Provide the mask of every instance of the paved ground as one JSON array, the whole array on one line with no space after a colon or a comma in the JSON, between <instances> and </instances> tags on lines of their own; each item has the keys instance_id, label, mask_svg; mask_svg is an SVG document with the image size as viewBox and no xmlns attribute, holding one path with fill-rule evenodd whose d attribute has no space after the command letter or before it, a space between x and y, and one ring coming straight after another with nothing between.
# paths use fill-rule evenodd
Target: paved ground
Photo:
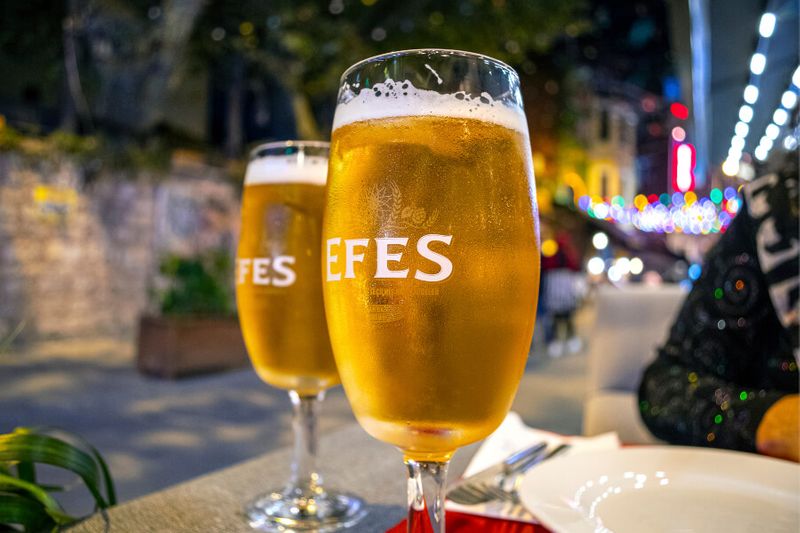
<instances>
[{"instance_id":1,"label":"paved ground","mask_svg":"<svg viewBox=\"0 0 800 533\"><path fill-rule=\"evenodd\" d=\"M0 434L21 425L52 425L79 433L101 450L108 460L123 501L243 460L291 443L288 399L283 392L264 386L250 369L175 381L163 381L140 376L132 366L132 347L130 343L111 339L80 339L37 344L23 352L0 354ZM584 392L585 354L577 354L550 360L536 341L514 407L530 425L563 433L579 433L581 428L581 408ZM322 432L354 421L341 387L329 392L321 423ZM579 319L579 329L591 319L585 311Z\"/></svg>"}]
</instances>

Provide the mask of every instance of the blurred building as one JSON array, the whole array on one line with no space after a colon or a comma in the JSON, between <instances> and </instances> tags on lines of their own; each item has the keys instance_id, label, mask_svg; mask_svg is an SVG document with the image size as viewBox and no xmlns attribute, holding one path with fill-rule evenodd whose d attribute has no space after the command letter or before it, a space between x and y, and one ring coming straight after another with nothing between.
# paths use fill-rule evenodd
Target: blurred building
<instances>
[{"instance_id":1,"label":"blurred building","mask_svg":"<svg viewBox=\"0 0 800 533\"><path fill-rule=\"evenodd\" d=\"M582 195L609 199L619 196L631 203L636 194L653 189L663 192L667 186L667 160L669 152L669 142L660 124L656 129L644 127L654 121L662 120L661 115L652 116L656 106L662 104L660 98L630 84L609 78L583 69L571 83L571 94L565 105L572 109L576 118L572 127L561 132L553 172L545 173L545 180L538 171L537 176L549 190L545 195L544 201L551 199L561 205L574 206ZM642 104L642 100L652 104L653 108ZM644 151L639 151L642 145L648 148Z\"/></svg>"},{"instance_id":2,"label":"blurred building","mask_svg":"<svg viewBox=\"0 0 800 533\"><path fill-rule=\"evenodd\" d=\"M586 194L607 198L618 196L631 200L638 191L638 174L636 166L637 151L638 97L641 90L623 83L597 77L593 77L586 85L582 95L578 97L579 120L576 126L576 137L585 149L585 174ZM563 181L565 186L570 187L566 182L575 178L565 176Z\"/></svg>"}]
</instances>

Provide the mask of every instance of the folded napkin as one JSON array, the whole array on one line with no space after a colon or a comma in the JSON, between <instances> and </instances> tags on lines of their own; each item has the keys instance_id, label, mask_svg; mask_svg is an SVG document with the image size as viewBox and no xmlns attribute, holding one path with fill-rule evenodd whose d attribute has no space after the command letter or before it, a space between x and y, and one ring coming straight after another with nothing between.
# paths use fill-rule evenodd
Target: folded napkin
<instances>
[{"instance_id":1,"label":"folded napkin","mask_svg":"<svg viewBox=\"0 0 800 533\"><path fill-rule=\"evenodd\" d=\"M526 425L517 413L509 412L501 425L487 438L473 457L464 473L464 477L477 473L486 468L499 462L514 453L542 441L547 442L550 449L562 443L571 444L570 449L560 454L564 456L592 451L616 449L620 447L620 442L616 433L608 433L592 437L582 437L566 436L532 428ZM448 500L445 509L460 512L508 520L537 523L534 517L520 506L497 501L471 506L460 505Z\"/></svg>"}]
</instances>

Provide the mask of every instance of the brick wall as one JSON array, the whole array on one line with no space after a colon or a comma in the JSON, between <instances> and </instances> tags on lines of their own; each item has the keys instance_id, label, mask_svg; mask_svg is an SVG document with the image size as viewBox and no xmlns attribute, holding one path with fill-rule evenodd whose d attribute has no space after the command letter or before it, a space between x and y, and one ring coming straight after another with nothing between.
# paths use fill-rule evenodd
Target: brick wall
<instances>
[{"instance_id":1,"label":"brick wall","mask_svg":"<svg viewBox=\"0 0 800 533\"><path fill-rule=\"evenodd\" d=\"M225 179L219 170L198 165L176 168L166 175L124 172L102 174L87 185L81 167L68 158L46 161L11 153L0 154L0 340L24 320L23 339L92 335L109 333L128 334L134 332L140 314L152 305L148 297L160 257L171 252L189 255L214 247L228 247L232 252L238 229L238 194L235 186Z\"/></svg>"}]
</instances>

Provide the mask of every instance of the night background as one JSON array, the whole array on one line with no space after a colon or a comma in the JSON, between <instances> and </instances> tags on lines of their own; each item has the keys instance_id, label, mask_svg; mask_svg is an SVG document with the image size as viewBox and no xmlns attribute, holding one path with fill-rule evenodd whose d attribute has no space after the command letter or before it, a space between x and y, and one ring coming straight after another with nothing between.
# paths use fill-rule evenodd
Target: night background
<instances>
[{"instance_id":1,"label":"night background","mask_svg":"<svg viewBox=\"0 0 800 533\"><path fill-rule=\"evenodd\" d=\"M531 137L545 261L567 251L581 276L581 307L575 317L578 343L553 350L544 313L536 329L529 363L515 407L528 424L567 434L580 434L588 356L596 314L594 294L601 286L690 288L703 270L703 257L739 212L741 187L765 171L798 166L798 2L794 0L625 1L621 0L329 0L31 0L0 5L0 434L21 426L55 425L82 434L107 456L124 501L288 444L288 414L283 395L259 382L249 365L236 325L232 267L238 233L242 181L250 150L266 140L329 139L340 75L355 61L388 51L418 48L450 48L482 53L509 63L519 72ZM224 317L228 326L209 326L223 342L221 349L196 333L196 361L172 367L142 365L140 331L152 317ZM341 388L328 394L323 432L353 421Z\"/></svg>"}]
</instances>

